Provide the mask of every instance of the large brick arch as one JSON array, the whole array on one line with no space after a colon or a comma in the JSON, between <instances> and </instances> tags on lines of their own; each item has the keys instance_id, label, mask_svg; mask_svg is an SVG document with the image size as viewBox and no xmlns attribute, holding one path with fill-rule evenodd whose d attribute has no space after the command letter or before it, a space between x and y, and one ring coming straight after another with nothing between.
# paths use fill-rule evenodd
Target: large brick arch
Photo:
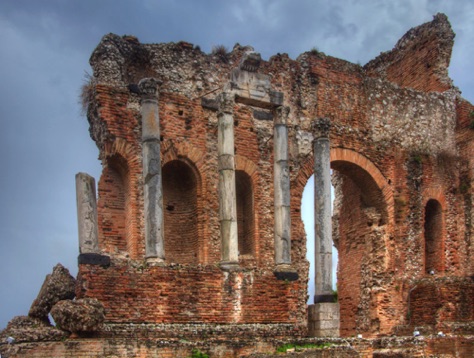
<instances>
[{"instance_id":1,"label":"large brick arch","mask_svg":"<svg viewBox=\"0 0 474 358\"><path fill-rule=\"evenodd\" d=\"M258 167L250 160L243 156L237 155L235 157L236 182L239 238L239 253L244 254L242 257L259 259L259 227L255 196L260 192L258 189ZM240 231L242 228L244 232Z\"/></svg>"},{"instance_id":2,"label":"large brick arch","mask_svg":"<svg viewBox=\"0 0 474 358\"><path fill-rule=\"evenodd\" d=\"M104 249L112 253L116 251L126 254L135 259L144 251L144 247L139 238L141 237L139 216L141 216L139 199L136 189L138 186L138 176L141 174L142 168L140 157L136 155L136 149L124 139L116 138L117 139L105 143L101 159L102 159L103 169L100 181L98 186L99 194L99 225L108 225L108 221L113 222L115 215L119 215L122 219L121 227L111 228L111 232L123 238L124 242L114 242L114 239L103 238ZM115 208L115 213L112 212L111 207ZM109 195L111 190L114 195Z\"/></svg>"},{"instance_id":3,"label":"large brick arch","mask_svg":"<svg viewBox=\"0 0 474 358\"><path fill-rule=\"evenodd\" d=\"M423 219L423 239L420 246L423 247L424 256L423 261L424 273L427 274L432 268L437 275L445 271L445 243L447 234L445 221L446 203L446 199L442 187L430 187L423 190L423 208L424 212Z\"/></svg>"},{"instance_id":4,"label":"large brick arch","mask_svg":"<svg viewBox=\"0 0 474 358\"><path fill-rule=\"evenodd\" d=\"M380 171L369 159L357 152L349 149L341 148L332 148L330 153L331 167L353 178L359 186L366 186L366 190L370 192L367 199L376 206L381 209L386 211L385 215L388 222L392 223L394 216L393 192L391 186ZM354 168L357 173L350 173ZM354 178L354 174L358 177ZM368 181L364 183L365 179Z\"/></svg>"},{"instance_id":5,"label":"large brick arch","mask_svg":"<svg viewBox=\"0 0 474 358\"><path fill-rule=\"evenodd\" d=\"M363 277L361 271L376 270L370 266L370 258L371 252L376 246L379 254L387 253L386 235L382 234L377 237L377 233L385 233L393 227L389 224L393 219L393 196L390 185L376 165L363 155L352 150L341 148L332 148L330 153L331 157L331 168L347 179L342 182L344 195L343 208L335 227L339 233L339 251L338 288L341 318L341 328L340 332L342 336L350 336L359 330L364 332L371 331L370 324L362 318L371 317L375 322L379 322L379 313L371 310L370 305L364 303L377 299L366 293L363 287L372 284L368 280L372 275L365 272ZM297 215L301 206L302 193L309 179L314 172L314 156L309 156L304 163L292 183L292 190L295 196L293 210ZM379 222L372 223L366 220L374 213L379 213L374 216L380 217ZM298 214L297 222L293 228L297 232L301 218ZM383 270L387 267L382 263L377 270Z\"/></svg>"},{"instance_id":6,"label":"large brick arch","mask_svg":"<svg viewBox=\"0 0 474 358\"><path fill-rule=\"evenodd\" d=\"M184 174L188 175L191 180L195 181L193 191L196 199L191 201L194 203L197 218L195 222L196 226L195 232L197 239L194 246L194 250L196 255L196 259L186 258L182 257L183 262L179 263L197 264L195 263L207 263L209 250L205 239L208 235L208 227L204 213L204 204L203 189L205 186L205 176L201 174L205 172L204 153L187 142L178 142L170 139L163 142L161 147L162 159L162 168L166 168L170 165L177 165L177 168L181 168ZM165 220L165 256L168 261L168 255L166 251L166 230L166 217ZM164 202L164 211L166 211L166 205Z\"/></svg>"},{"instance_id":7,"label":"large brick arch","mask_svg":"<svg viewBox=\"0 0 474 358\"><path fill-rule=\"evenodd\" d=\"M388 222L392 223L394 211L393 194L392 188L384 176L376 166L369 159L357 152L349 149L341 148L332 148L330 151L331 168L341 171L348 176L353 176L349 171L353 169L359 171L359 180L368 179L372 182L370 189L376 191L380 194L380 198L372 200L381 200L380 205L385 208ZM303 191L309 179L314 173L314 160L313 156L308 156L292 183L292 195L296 197L298 203L297 210L300 208ZM375 191L373 194L376 195Z\"/></svg>"}]
</instances>

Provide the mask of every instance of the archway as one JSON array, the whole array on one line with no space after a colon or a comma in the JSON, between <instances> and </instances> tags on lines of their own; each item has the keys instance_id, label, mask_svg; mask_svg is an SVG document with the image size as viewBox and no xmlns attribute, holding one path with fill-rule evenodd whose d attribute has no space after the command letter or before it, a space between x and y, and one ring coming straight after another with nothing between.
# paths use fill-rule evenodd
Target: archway
<instances>
[{"instance_id":1,"label":"archway","mask_svg":"<svg viewBox=\"0 0 474 358\"><path fill-rule=\"evenodd\" d=\"M195 173L189 164L180 160L172 160L164 165L162 172L164 224L164 237L165 255L166 261L184 264L195 264L199 262L198 212L197 201L197 189L198 181Z\"/></svg>"},{"instance_id":2,"label":"archway","mask_svg":"<svg viewBox=\"0 0 474 358\"><path fill-rule=\"evenodd\" d=\"M443 216L441 204L436 199L429 199L425 206L424 227L424 246L425 260L424 265L426 273L433 274L441 272L444 270L443 249Z\"/></svg>"},{"instance_id":3,"label":"archway","mask_svg":"<svg viewBox=\"0 0 474 358\"><path fill-rule=\"evenodd\" d=\"M254 213L253 190L252 182L250 177L244 170L236 170L235 174L236 190L238 234L238 248L240 257L249 257L253 256L255 243L254 240L255 227L254 222Z\"/></svg>"},{"instance_id":4,"label":"archway","mask_svg":"<svg viewBox=\"0 0 474 358\"><path fill-rule=\"evenodd\" d=\"M376 166L363 156L353 151L340 148L332 148L331 153L332 182L334 189L333 222L333 241L338 252L337 287L341 321L340 326L340 336L348 336L365 332L375 332L380 329L379 313L373 310L379 297L370 290L375 285L376 277L384 273L386 268L387 245L386 224L392 220L393 205L389 205L393 199L389 185ZM308 167L302 170L302 175L309 174L308 179L313 172ZM308 258L314 257L314 252L312 248L308 254ZM308 241L312 239L308 234Z\"/></svg>"},{"instance_id":5,"label":"archway","mask_svg":"<svg viewBox=\"0 0 474 358\"><path fill-rule=\"evenodd\" d=\"M301 216L303 221L306 234L306 259L310 262L308 288L308 304L314 304L315 280L314 250L315 252L314 243L314 175L311 175L304 188L301 205ZM337 276L338 254L337 248L333 245L332 268L332 287L336 295L337 291ZM331 191L331 201L333 204L334 198L334 189L332 186ZM333 209L333 217L334 215L334 207ZM335 301L337 298L335 295Z\"/></svg>"},{"instance_id":6,"label":"archway","mask_svg":"<svg viewBox=\"0 0 474 358\"><path fill-rule=\"evenodd\" d=\"M107 252L114 255L119 254L125 255L131 251L131 210L129 190L130 184L130 177L129 168L125 159L120 154L115 154L105 158L105 163L98 186L98 208L99 240L100 246Z\"/></svg>"}]
</instances>

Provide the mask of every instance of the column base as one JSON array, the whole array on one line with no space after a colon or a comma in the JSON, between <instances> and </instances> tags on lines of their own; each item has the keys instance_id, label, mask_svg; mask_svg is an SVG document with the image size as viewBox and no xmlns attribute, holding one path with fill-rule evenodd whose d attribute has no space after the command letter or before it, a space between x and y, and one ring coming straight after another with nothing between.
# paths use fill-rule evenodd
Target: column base
<instances>
[{"instance_id":1,"label":"column base","mask_svg":"<svg viewBox=\"0 0 474 358\"><path fill-rule=\"evenodd\" d=\"M314 302L315 304L322 303L335 303L335 298L333 294L331 293L327 293L329 294L325 294L315 295L314 298Z\"/></svg>"},{"instance_id":2,"label":"column base","mask_svg":"<svg viewBox=\"0 0 474 358\"><path fill-rule=\"evenodd\" d=\"M299 276L296 270L289 264L277 264L277 265L274 271L274 274L277 280L291 281L295 281L298 280Z\"/></svg>"},{"instance_id":3,"label":"column base","mask_svg":"<svg viewBox=\"0 0 474 358\"><path fill-rule=\"evenodd\" d=\"M165 260L161 258L155 257L147 257L145 260L147 265L154 266L164 266L165 264Z\"/></svg>"},{"instance_id":4,"label":"column base","mask_svg":"<svg viewBox=\"0 0 474 358\"><path fill-rule=\"evenodd\" d=\"M313 337L339 337L339 328L340 322L339 303L318 303L308 306L308 336Z\"/></svg>"},{"instance_id":5,"label":"column base","mask_svg":"<svg viewBox=\"0 0 474 358\"><path fill-rule=\"evenodd\" d=\"M231 272L240 271L241 269L238 262L230 261L221 261L219 265L222 270L227 272Z\"/></svg>"},{"instance_id":6,"label":"column base","mask_svg":"<svg viewBox=\"0 0 474 358\"><path fill-rule=\"evenodd\" d=\"M98 265L104 267L109 267L110 265L110 257L108 256L97 253L80 253L78 257L78 264L94 265Z\"/></svg>"}]
</instances>

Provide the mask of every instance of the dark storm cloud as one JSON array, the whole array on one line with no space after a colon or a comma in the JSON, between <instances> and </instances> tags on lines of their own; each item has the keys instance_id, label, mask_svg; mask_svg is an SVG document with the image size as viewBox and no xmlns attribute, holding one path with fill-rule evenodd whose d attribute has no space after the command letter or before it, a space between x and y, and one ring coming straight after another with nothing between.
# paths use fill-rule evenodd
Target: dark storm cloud
<instances>
[{"instance_id":1,"label":"dark storm cloud","mask_svg":"<svg viewBox=\"0 0 474 358\"><path fill-rule=\"evenodd\" d=\"M391 1L255 0L234 1L206 0L159 0L127 1L123 0L77 1L53 0L2 0L0 4L0 77L2 81L0 88L0 166L0 272L2 276L2 288L0 296L0 329L15 315L26 314L46 275L58 261L76 273L77 239L74 176L77 171L89 172L98 180L100 173L97 148L89 137L87 120L79 115L78 95L86 71L90 71L88 59L101 37L109 32L136 35L143 43L187 41L198 45L207 52L220 43L231 49L235 43L254 46L267 59L273 54L286 52L293 58L314 47L328 54L355 62L365 63L383 51L390 50L408 29L430 20L439 11L447 13L457 34L450 73L467 98L474 100L474 84L471 76L474 48L473 6L470 0L452 2L420 0Z\"/></svg>"}]
</instances>

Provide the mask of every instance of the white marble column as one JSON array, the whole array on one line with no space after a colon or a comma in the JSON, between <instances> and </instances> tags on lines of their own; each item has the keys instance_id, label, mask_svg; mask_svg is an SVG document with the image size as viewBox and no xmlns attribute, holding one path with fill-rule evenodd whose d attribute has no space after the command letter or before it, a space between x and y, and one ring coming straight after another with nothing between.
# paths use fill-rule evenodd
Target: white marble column
<instances>
[{"instance_id":1,"label":"white marble column","mask_svg":"<svg viewBox=\"0 0 474 358\"><path fill-rule=\"evenodd\" d=\"M237 220L234 153L234 121L233 116L234 98L234 94L230 92L223 92L217 97L218 105L218 160L219 182L219 216L221 236L221 244L222 266L232 266L238 264L238 243Z\"/></svg>"},{"instance_id":2,"label":"white marble column","mask_svg":"<svg viewBox=\"0 0 474 358\"><path fill-rule=\"evenodd\" d=\"M96 196L95 181L93 177L85 173L77 173L75 178L76 180L76 196L78 223L79 245L79 253L82 254L99 253L98 236L98 226L97 211Z\"/></svg>"},{"instance_id":3,"label":"white marble column","mask_svg":"<svg viewBox=\"0 0 474 358\"><path fill-rule=\"evenodd\" d=\"M142 140L143 171L144 187L144 205L145 227L145 256L147 260L151 262L155 261L158 262L163 261L165 257L164 246L163 212L161 159L160 152L160 129L158 99L158 88L160 84L155 78L144 78L138 84L141 95Z\"/></svg>"},{"instance_id":4,"label":"white marble column","mask_svg":"<svg viewBox=\"0 0 474 358\"><path fill-rule=\"evenodd\" d=\"M289 111L289 107L279 106L274 112L274 208L275 212L274 217L274 231L275 261L276 265L287 264L291 264L291 228L290 205L290 183L288 163L288 137L287 122Z\"/></svg>"},{"instance_id":5,"label":"white marble column","mask_svg":"<svg viewBox=\"0 0 474 358\"><path fill-rule=\"evenodd\" d=\"M329 135L330 123L328 119L322 118L313 122L314 140L314 202L315 208L314 212L315 218L315 290L314 303L329 302L334 302L332 291L332 231L331 208L331 185L330 162L330 148Z\"/></svg>"}]
</instances>

